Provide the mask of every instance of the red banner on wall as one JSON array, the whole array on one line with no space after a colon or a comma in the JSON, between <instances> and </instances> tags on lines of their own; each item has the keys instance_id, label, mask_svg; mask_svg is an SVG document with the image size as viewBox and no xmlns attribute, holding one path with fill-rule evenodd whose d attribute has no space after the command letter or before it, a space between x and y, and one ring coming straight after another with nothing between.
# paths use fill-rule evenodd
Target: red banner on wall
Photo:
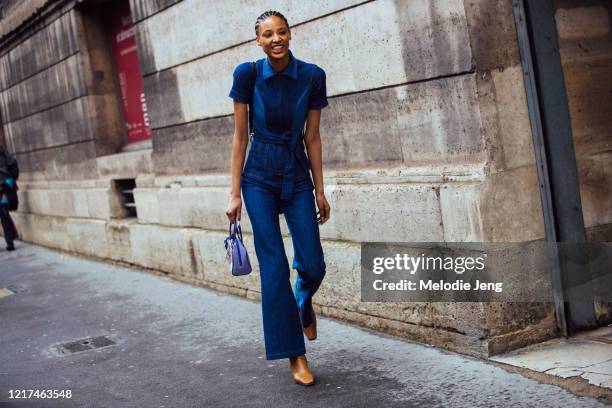
<instances>
[{"instance_id":1,"label":"red banner on wall","mask_svg":"<svg viewBox=\"0 0 612 408\"><path fill-rule=\"evenodd\" d=\"M152 138L148 118L142 77L139 63L137 45L128 1L126 1L122 6L114 9L110 17L113 53L125 121L127 139L128 143L144 140Z\"/></svg>"}]
</instances>

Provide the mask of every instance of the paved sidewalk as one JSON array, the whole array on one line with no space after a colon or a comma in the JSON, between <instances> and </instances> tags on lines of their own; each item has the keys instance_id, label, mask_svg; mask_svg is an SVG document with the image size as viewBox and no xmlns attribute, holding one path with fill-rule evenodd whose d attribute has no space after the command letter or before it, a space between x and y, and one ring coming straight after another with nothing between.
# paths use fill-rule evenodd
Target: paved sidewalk
<instances>
[{"instance_id":1,"label":"paved sidewalk","mask_svg":"<svg viewBox=\"0 0 612 408\"><path fill-rule=\"evenodd\" d=\"M612 327L602 327L595 330L579 333L574 337L567 339L554 339L540 344L534 345L503 355L492 357L491 360L514 366L526 368L535 371L562 378L578 377L597 387L606 388L612 392Z\"/></svg>"},{"instance_id":2,"label":"paved sidewalk","mask_svg":"<svg viewBox=\"0 0 612 408\"><path fill-rule=\"evenodd\" d=\"M17 252L0 252L0 287L11 290L0 295L0 406L48 407L320 407L601 407L605 405L589 397L578 397L559 387L541 383L484 362L383 335L325 318L319 318L319 340L307 344L309 360L318 381L315 386L306 388L292 383L287 360L265 361L259 303L188 285L138 271L78 258L34 246L19 243ZM71 389L73 397L69 400L54 401L46 400L8 402L8 389ZM116 345L69 354L59 354L55 345L104 334L117 341Z\"/></svg>"}]
</instances>

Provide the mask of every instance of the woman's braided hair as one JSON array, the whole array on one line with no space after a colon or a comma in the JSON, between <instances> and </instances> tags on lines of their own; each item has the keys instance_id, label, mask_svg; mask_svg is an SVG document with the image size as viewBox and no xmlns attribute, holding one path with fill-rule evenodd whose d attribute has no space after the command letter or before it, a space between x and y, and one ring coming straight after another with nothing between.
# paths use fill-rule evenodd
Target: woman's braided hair
<instances>
[{"instance_id":1,"label":"woman's braided hair","mask_svg":"<svg viewBox=\"0 0 612 408\"><path fill-rule=\"evenodd\" d=\"M285 23L288 29L289 29L289 25L287 20L284 15L277 11L273 10L268 10L261 14L257 19L255 24L255 28L256 36L260 34L258 32L261 22L270 17L275 16L281 18Z\"/></svg>"}]
</instances>

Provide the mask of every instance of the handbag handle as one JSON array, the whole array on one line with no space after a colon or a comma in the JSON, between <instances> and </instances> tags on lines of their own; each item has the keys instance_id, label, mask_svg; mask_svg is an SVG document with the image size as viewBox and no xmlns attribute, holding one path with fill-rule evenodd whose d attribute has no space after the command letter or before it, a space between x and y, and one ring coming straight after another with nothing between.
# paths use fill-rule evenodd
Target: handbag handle
<instances>
[{"instance_id":1,"label":"handbag handle","mask_svg":"<svg viewBox=\"0 0 612 408\"><path fill-rule=\"evenodd\" d=\"M243 240L241 228L240 223L239 221L230 221L229 230L229 235L231 236L236 235L242 243ZM232 229L232 225L234 226L233 231Z\"/></svg>"}]
</instances>

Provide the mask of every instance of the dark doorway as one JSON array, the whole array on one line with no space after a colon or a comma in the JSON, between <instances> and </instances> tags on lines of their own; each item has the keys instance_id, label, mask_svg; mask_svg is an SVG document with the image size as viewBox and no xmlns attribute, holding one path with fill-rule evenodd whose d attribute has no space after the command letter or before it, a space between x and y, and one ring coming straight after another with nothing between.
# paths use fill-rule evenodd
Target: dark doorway
<instances>
[{"instance_id":1,"label":"dark doorway","mask_svg":"<svg viewBox=\"0 0 612 408\"><path fill-rule=\"evenodd\" d=\"M128 0L87 0L81 2L78 9L80 44L82 44L83 63L89 100L90 112L97 156L112 154L125 150L133 150L133 146L149 146L151 137L137 46Z\"/></svg>"}]
</instances>

